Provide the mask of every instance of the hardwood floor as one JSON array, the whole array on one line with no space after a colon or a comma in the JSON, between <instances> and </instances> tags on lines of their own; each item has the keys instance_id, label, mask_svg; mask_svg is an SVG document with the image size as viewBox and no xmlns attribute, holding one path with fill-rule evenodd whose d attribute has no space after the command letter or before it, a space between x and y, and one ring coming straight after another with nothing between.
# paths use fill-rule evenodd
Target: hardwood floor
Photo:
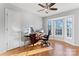
<instances>
[{"instance_id":1,"label":"hardwood floor","mask_svg":"<svg viewBox=\"0 0 79 59\"><path fill-rule=\"evenodd\" d=\"M79 56L79 47L70 45L70 44L60 41L52 40L50 41L48 42L50 42L50 46L48 47L41 47L41 46L37 44L33 47L34 46L23 47L25 46L21 47L14 49L8 51L2 54L0 54L2 56Z\"/></svg>"}]
</instances>

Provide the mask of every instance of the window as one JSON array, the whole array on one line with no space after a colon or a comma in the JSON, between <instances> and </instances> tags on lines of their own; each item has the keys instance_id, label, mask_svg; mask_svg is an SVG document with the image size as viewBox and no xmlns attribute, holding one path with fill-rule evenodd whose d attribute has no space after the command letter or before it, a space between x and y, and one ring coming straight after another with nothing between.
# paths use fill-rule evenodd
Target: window
<instances>
[{"instance_id":1,"label":"window","mask_svg":"<svg viewBox=\"0 0 79 59\"><path fill-rule=\"evenodd\" d=\"M72 24L72 17L67 17L66 24L66 32L67 30L66 35L68 37L72 37L72 31L73 33L72 29L73 31Z\"/></svg>"},{"instance_id":2,"label":"window","mask_svg":"<svg viewBox=\"0 0 79 59\"><path fill-rule=\"evenodd\" d=\"M61 37L65 38L72 39L73 35L72 37L73 33L73 16L65 16L67 17L62 17L49 20L48 21L48 30L51 30L51 35L53 35L53 37Z\"/></svg>"},{"instance_id":3,"label":"window","mask_svg":"<svg viewBox=\"0 0 79 59\"><path fill-rule=\"evenodd\" d=\"M54 26L55 35L60 36L62 36L63 32L63 20L61 19L57 19L59 20L54 20L54 24L55 28Z\"/></svg>"},{"instance_id":4,"label":"window","mask_svg":"<svg viewBox=\"0 0 79 59\"><path fill-rule=\"evenodd\" d=\"M51 20L48 20L48 31L51 31ZM51 33L50 32L50 34L51 34Z\"/></svg>"}]
</instances>

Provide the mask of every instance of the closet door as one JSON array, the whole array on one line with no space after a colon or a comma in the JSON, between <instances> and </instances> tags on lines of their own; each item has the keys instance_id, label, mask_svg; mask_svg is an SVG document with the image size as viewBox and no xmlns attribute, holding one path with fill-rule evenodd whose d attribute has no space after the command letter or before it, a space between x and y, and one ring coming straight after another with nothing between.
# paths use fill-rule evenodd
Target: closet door
<instances>
[{"instance_id":1,"label":"closet door","mask_svg":"<svg viewBox=\"0 0 79 59\"><path fill-rule=\"evenodd\" d=\"M5 9L5 31L7 44L7 50L13 49L14 48L19 47L20 41L20 36L21 38L20 33L19 24L17 22L18 18L17 20L17 15L15 11L7 9Z\"/></svg>"}]
</instances>

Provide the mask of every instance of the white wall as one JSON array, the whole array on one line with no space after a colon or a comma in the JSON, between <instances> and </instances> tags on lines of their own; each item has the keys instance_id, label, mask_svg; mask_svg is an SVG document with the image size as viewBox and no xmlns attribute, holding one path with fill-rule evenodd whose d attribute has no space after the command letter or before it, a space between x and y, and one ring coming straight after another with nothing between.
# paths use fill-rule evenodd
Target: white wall
<instances>
[{"instance_id":1,"label":"white wall","mask_svg":"<svg viewBox=\"0 0 79 59\"><path fill-rule=\"evenodd\" d=\"M46 17L43 18L43 27L46 33L47 33L47 27L48 29L47 24L48 19L51 19L61 17L71 15L75 16L74 17L74 39L73 40L65 39L67 41L72 43L79 44L79 35L78 37L79 33L79 25L78 27L79 23L79 8L77 9L72 10L65 12L64 12L50 16ZM74 42L73 43L73 41L74 41Z\"/></svg>"},{"instance_id":2,"label":"white wall","mask_svg":"<svg viewBox=\"0 0 79 59\"><path fill-rule=\"evenodd\" d=\"M21 26L26 26L26 24L28 28L29 27L31 26L35 29L33 30L37 30L41 28L42 28L42 18L36 15L29 12L24 12L22 13L23 17L23 25Z\"/></svg>"},{"instance_id":3,"label":"white wall","mask_svg":"<svg viewBox=\"0 0 79 59\"><path fill-rule=\"evenodd\" d=\"M4 4L0 4L0 51L4 51L6 49L5 46L6 48L5 40L4 27Z\"/></svg>"},{"instance_id":4,"label":"white wall","mask_svg":"<svg viewBox=\"0 0 79 59\"><path fill-rule=\"evenodd\" d=\"M7 39L5 37L5 19L6 21L4 14L4 8L6 8L13 11L15 13L13 14L17 16L14 16L16 18L12 18L14 17L12 16L10 16L10 19L13 20L11 19L15 19L13 21L13 23L14 26L21 29L22 31L23 26L29 26L27 25L31 26L32 25L35 31L36 30L42 28L42 18L38 16L27 11L22 10L22 9L15 6L11 4L0 4L0 51L6 51L7 49L7 44L8 46L7 41ZM16 38L19 40L15 41L14 41L16 45L19 46L23 46L24 44L25 43L21 40L20 39L21 36L19 36L20 34L19 32L18 36L20 37ZM8 22L12 22L12 21L10 21ZM9 24L10 24L11 23L9 23ZM22 37L22 39L23 39L23 38ZM11 44L12 44L12 43L11 42ZM13 44L14 44L14 43L13 42ZM16 44L16 43L17 43L18 44Z\"/></svg>"}]
</instances>

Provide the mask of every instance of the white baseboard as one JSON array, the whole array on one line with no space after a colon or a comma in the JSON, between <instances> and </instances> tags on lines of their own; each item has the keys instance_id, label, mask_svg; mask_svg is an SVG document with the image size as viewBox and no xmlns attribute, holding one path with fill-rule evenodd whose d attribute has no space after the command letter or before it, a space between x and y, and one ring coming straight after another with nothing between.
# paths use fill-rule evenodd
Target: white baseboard
<instances>
[{"instance_id":1,"label":"white baseboard","mask_svg":"<svg viewBox=\"0 0 79 59\"><path fill-rule=\"evenodd\" d=\"M79 44L77 44L64 40L61 39L61 40L50 38L50 40L54 40L61 41L65 42L71 45L79 47Z\"/></svg>"},{"instance_id":2,"label":"white baseboard","mask_svg":"<svg viewBox=\"0 0 79 59\"><path fill-rule=\"evenodd\" d=\"M79 48L79 44L71 43L73 42L63 41L70 44L74 46L78 46Z\"/></svg>"}]
</instances>

